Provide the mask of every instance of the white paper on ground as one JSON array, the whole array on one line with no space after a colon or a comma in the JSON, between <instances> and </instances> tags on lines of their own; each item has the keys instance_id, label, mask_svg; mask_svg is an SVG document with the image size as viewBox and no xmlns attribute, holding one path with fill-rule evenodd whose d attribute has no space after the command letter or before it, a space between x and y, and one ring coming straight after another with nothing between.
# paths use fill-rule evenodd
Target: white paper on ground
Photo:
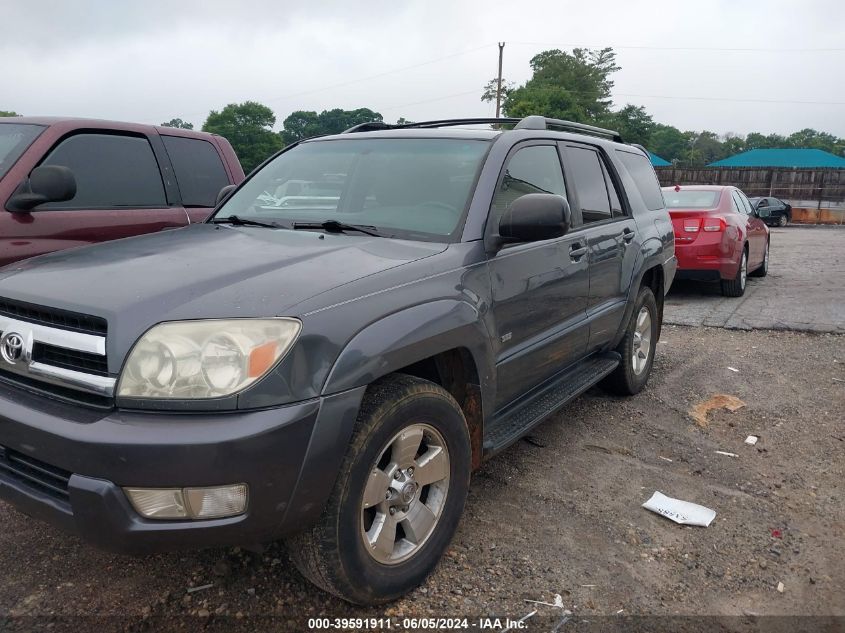
<instances>
[{"instance_id":1,"label":"white paper on ground","mask_svg":"<svg viewBox=\"0 0 845 633\"><path fill-rule=\"evenodd\" d=\"M659 492L654 492L651 498L644 503L642 507L666 517L680 524L707 527L716 516L716 512L710 509L700 505L666 496Z\"/></svg>"}]
</instances>

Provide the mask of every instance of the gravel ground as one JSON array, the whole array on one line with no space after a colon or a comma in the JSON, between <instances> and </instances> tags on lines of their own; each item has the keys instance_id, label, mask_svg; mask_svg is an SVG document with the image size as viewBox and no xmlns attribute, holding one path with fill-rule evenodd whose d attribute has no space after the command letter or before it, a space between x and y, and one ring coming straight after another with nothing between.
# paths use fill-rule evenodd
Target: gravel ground
<instances>
[{"instance_id":1,"label":"gravel ground","mask_svg":"<svg viewBox=\"0 0 845 633\"><path fill-rule=\"evenodd\" d=\"M0 504L0 628L18 628L49 624L55 629L120 628L159 630L173 628L308 630L308 617L431 616L445 617L495 615L517 618L537 609L532 630L551 630L564 610L525 601L553 602L557 593L576 618L637 615L845 615L845 492L843 488L845 461L845 336L666 326L651 381L643 394L619 400L594 389L483 467L474 477L466 512L452 547L429 581L406 598L385 607L366 609L349 606L311 587L292 569L282 546L274 545L262 554L233 549L132 558L101 552ZM683 527L639 507L655 491L711 507L718 514L709 528ZM747 405L734 412L712 411L704 428L689 417L691 407L719 393L738 397ZM841 619L812 625L816 630L845 623ZM756 447L743 444L748 434L760 435Z\"/></svg>"}]
</instances>

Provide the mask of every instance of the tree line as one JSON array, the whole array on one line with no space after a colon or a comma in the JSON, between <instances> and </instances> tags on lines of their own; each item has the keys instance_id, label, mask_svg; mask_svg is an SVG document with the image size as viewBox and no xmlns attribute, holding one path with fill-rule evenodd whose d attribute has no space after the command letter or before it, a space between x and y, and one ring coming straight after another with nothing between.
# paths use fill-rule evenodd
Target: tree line
<instances>
[{"instance_id":1,"label":"tree line","mask_svg":"<svg viewBox=\"0 0 845 633\"><path fill-rule=\"evenodd\" d=\"M731 133L721 134L711 131L687 131L655 121L644 107L628 104L617 110L612 109L612 74L620 70L613 48L593 49L576 48L570 53L555 49L540 52L531 59L532 77L519 87L505 81L502 86L503 114L509 118L537 114L614 129L628 142L639 143L663 158L684 167L699 167L745 150L761 148L817 148L839 155L845 154L845 139L809 128L788 135L752 133L743 136ZM281 148L305 138L341 132L357 124L384 120L379 112L366 108L347 110L337 108L320 112L303 110L294 111L282 121L282 131L274 131L277 120L272 108L254 101L227 105L219 111L211 110L201 130L225 136L231 143L247 173ZM481 101L495 101L498 84L494 78L482 89ZM175 118L161 125L193 130L192 123ZM15 112L0 111L0 116L18 116ZM409 123L403 117L397 123Z\"/></svg>"},{"instance_id":2,"label":"tree line","mask_svg":"<svg viewBox=\"0 0 845 633\"><path fill-rule=\"evenodd\" d=\"M541 52L531 59L532 78L518 87L506 81L502 86L504 116L516 117L537 114L614 129L620 133L625 141L642 144L654 153L681 166L699 167L746 150L765 148L817 148L839 155L845 154L845 139L809 128L788 135L751 133L744 136L732 133L721 134L711 131L683 131L673 126L657 122L643 107L629 104L616 111L611 109L612 74L620 70L612 48L596 50L577 48L570 53L555 49ZM481 100L490 102L496 100L497 80L493 78L483 89Z\"/></svg>"}]
</instances>

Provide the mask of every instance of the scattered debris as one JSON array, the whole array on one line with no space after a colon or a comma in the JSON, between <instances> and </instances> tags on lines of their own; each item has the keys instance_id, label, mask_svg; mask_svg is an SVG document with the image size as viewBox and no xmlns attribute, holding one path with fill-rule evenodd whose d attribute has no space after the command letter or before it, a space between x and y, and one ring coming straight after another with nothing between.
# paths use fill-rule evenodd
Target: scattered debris
<instances>
[{"instance_id":1,"label":"scattered debris","mask_svg":"<svg viewBox=\"0 0 845 633\"><path fill-rule=\"evenodd\" d=\"M613 451L605 447L598 445L586 444L582 446L584 449L603 453L612 455Z\"/></svg>"},{"instance_id":2,"label":"scattered debris","mask_svg":"<svg viewBox=\"0 0 845 633\"><path fill-rule=\"evenodd\" d=\"M716 512L710 509L700 505L666 496L656 491L649 500L641 506L680 524L707 527L716 516Z\"/></svg>"},{"instance_id":3,"label":"scattered debris","mask_svg":"<svg viewBox=\"0 0 845 633\"><path fill-rule=\"evenodd\" d=\"M214 583L210 583L208 584L194 587L190 587L187 589L187 593L190 593L189 594L205 590L212 588L214 585Z\"/></svg>"},{"instance_id":4,"label":"scattered debris","mask_svg":"<svg viewBox=\"0 0 845 633\"><path fill-rule=\"evenodd\" d=\"M738 454L737 454L730 452L716 450L715 453L718 454L731 457L738 457Z\"/></svg>"},{"instance_id":5,"label":"scattered debris","mask_svg":"<svg viewBox=\"0 0 845 633\"><path fill-rule=\"evenodd\" d=\"M707 416L710 411L720 409L726 409L729 411L734 412L745 406L744 402L735 396L724 394L715 394L707 400L696 405L690 410L689 414L698 425L702 427L706 427L708 423Z\"/></svg>"},{"instance_id":6,"label":"scattered debris","mask_svg":"<svg viewBox=\"0 0 845 633\"><path fill-rule=\"evenodd\" d=\"M657 456L659 457L659 459L672 463L673 461L672 459L665 457L661 456Z\"/></svg>"},{"instance_id":7,"label":"scattered debris","mask_svg":"<svg viewBox=\"0 0 845 633\"><path fill-rule=\"evenodd\" d=\"M624 610L625 609L621 609L616 612L617 615L621 614Z\"/></svg>"},{"instance_id":8,"label":"scattered debris","mask_svg":"<svg viewBox=\"0 0 845 633\"><path fill-rule=\"evenodd\" d=\"M744 444L750 445L752 446L756 444L760 437L752 435L749 435L745 440Z\"/></svg>"},{"instance_id":9,"label":"scattered debris","mask_svg":"<svg viewBox=\"0 0 845 633\"><path fill-rule=\"evenodd\" d=\"M732 367L728 366L727 369L734 372L739 372L739 369Z\"/></svg>"},{"instance_id":10,"label":"scattered debris","mask_svg":"<svg viewBox=\"0 0 845 633\"><path fill-rule=\"evenodd\" d=\"M593 584L583 584L579 586L583 588L590 588L597 587L597 585Z\"/></svg>"},{"instance_id":11,"label":"scattered debris","mask_svg":"<svg viewBox=\"0 0 845 633\"><path fill-rule=\"evenodd\" d=\"M562 596L559 594L555 594L554 603L549 603L541 601L525 599L524 601L528 603L532 603L547 606L558 608L563 608L564 606Z\"/></svg>"},{"instance_id":12,"label":"scattered debris","mask_svg":"<svg viewBox=\"0 0 845 633\"><path fill-rule=\"evenodd\" d=\"M773 529L772 528L771 533L772 538L775 538L782 539L782 531L778 529Z\"/></svg>"},{"instance_id":13,"label":"scattered debris","mask_svg":"<svg viewBox=\"0 0 845 633\"><path fill-rule=\"evenodd\" d=\"M784 593L785 589L783 582L779 582L777 586L777 591L780 593Z\"/></svg>"},{"instance_id":14,"label":"scattered debris","mask_svg":"<svg viewBox=\"0 0 845 633\"><path fill-rule=\"evenodd\" d=\"M839 378L833 377L832 380L836 382L841 382L845 383L845 380Z\"/></svg>"}]
</instances>

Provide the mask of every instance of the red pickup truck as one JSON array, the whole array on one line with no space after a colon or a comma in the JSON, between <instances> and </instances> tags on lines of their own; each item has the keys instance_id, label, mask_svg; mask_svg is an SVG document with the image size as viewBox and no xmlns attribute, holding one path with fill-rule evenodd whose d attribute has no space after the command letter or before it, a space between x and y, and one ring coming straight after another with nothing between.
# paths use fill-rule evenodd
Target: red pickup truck
<instances>
[{"instance_id":1,"label":"red pickup truck","mask_svg":"<svg viewBox=\"0 0 845 633\"><path fill-rule=\"evenodd\" d=\"M206 220L222 188L243 181L244 173L231 144L221 136L181 129L97 120L36 117L0 118L0 241L0 265L61 249L180 227Z\"/></svg>"}]
</instances>

